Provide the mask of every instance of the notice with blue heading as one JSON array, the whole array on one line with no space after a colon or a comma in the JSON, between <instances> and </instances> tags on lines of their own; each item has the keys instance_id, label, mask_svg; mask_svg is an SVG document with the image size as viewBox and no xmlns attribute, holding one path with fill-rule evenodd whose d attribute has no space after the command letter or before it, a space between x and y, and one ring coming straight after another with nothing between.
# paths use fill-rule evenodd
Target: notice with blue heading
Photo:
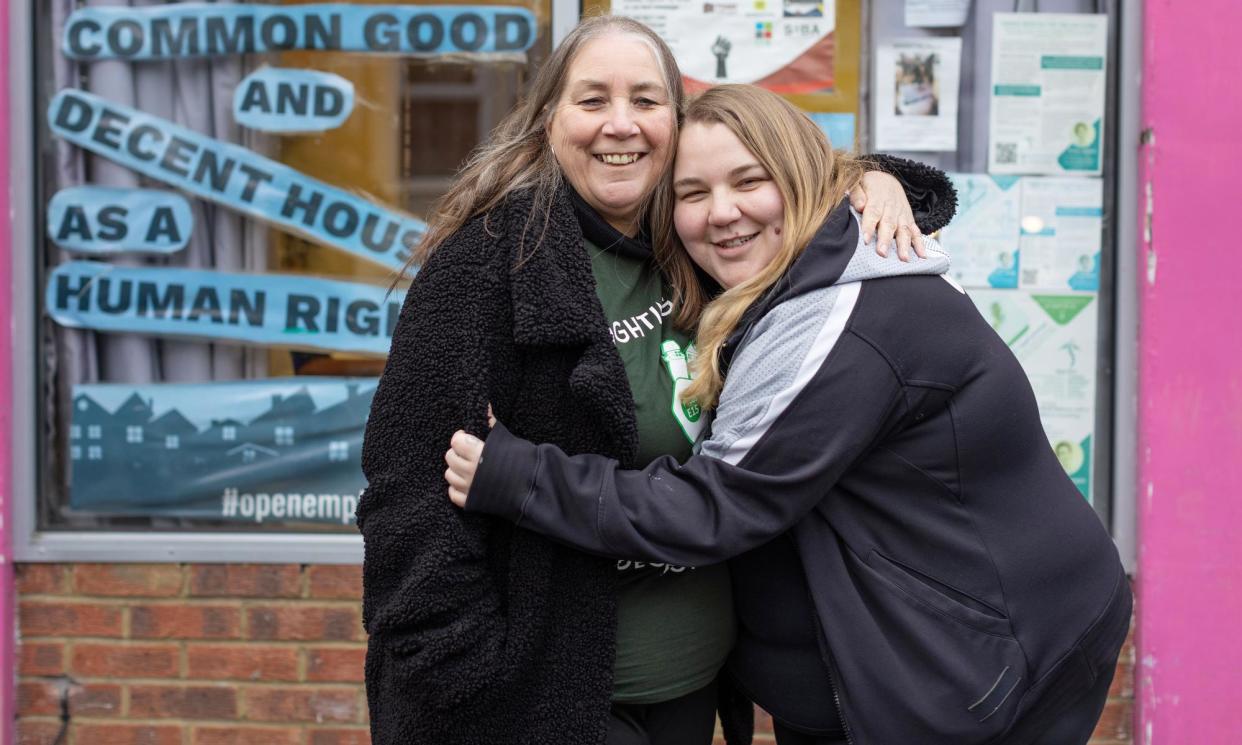
<instances>
[{"instance_id":1,"label":"notice with blue heading","mask_svg":"<svg viewBox=\"0 0 1242 745\"><path fill-rule=\"evenodd\" d=\"M993 16L992 71L990 118L989 172L994 174L1075 175L1102 175L1102 166L1108 23L1106 14L998 13Z\"/></svg>"},{"instance_id":2,"label":"notice with blue heading","mask_svg":"<svg viewBox=\"0 0 1242 745\"><path fill-rule=\"evenodd\" d=\"M1050 444L1063 469L1086 498L1092 499L1093 445L1095 418L1098 301L1095 293L1038 293L1008 290L972 290L969 295L987 321L1010 347L1028 376L1036 398L1042 423Z\"/></svg>"},{"instance_id":3,"label":"notice with blue heading","mask_svg":"<svg viewBox=\"0 0 1242 745\"><path fill-rule=\"evenodd\" d=\"M1021 203L1021 277L1019 286L1026 289L1098 291L1100 284L1100 264L1103 233L1103 184L1100 178L1044 177L1022 178Z\"/></svg>"}]
</instances>

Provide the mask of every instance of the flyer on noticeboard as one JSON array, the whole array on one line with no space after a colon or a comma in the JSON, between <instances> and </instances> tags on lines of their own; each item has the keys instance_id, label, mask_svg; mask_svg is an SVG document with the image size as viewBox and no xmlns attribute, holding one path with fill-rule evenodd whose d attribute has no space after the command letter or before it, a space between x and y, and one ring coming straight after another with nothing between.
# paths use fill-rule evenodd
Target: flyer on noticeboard
<instances>
[{"instance_id":1,"label":"flyer on noticeboard","mask_svg":"<svg viewBox=\"0 0 1242 745\"><path fill-rule=\"evenodd\" d=\"M836 7L835 0L710 0L706 2L638 0L613 0L612 12L639 20L654 29L671 47L684 75L693 82L706 86L729 83L754 83L781 93L808 93L832 88L834 84Z\"/></svg>"},{"instance_id":2,"label":"flyer on noticeboard","mask_svg":"<svg viewBox=\"0 0 1242 745\"><path fill-rule=\"evenodd\" d=\"M1021 267L1019 287L1027 289L1098 291L1100 286L1100 266L1103 220L1103 184L1100 178L1044 177L1027 177L1022 180Z\"/></svg>"},{"instance_id":3,"label":"flyer on noticeboard","mask_svg":"<svg viewBox=\"0 0 1242 745\"><path fill-rule=\"evenodd\" d=\"M965 24L970 8L970 0L905 0L905 25L911 27L959 27Z\"/></svg>"},{"instance_id":4,"label":"flyer on noticeboard","mask_svg":"<svg viewBox=\"0 0 1242 745\"><path fill-rule=\"evenodd\" d=\"M960 38L911 38L894 40L877 47L875 67L875 147L879 150L926 151L951 151L957 149L957 120L962 42Z\"/></svg>"},{"instance_id":5,"label":"flyer on noticeboard","mask_svg":"<svg viewBox=\"0 0 1242 745\"><path fill-rule=\"evenodd\" d=\"M997 13L993 16L992 75L988 172L996 174L1079 175L1102 175L1102 163L1108 22L1106 15L1072 14Z\"/></svg>"},{"instance_id":6,"label":"flyer on noticeboard","mask_svg":"<svg viewBox=\"0 0 1242 745\"><path fill-rule=\"evenodd\" d=\"M940 231L939 240L952 257L951 275L962 286L970 288L1017 288L1020 262L1019 241L1021 213L1021 179L1013 176L990 176L986 174L952 173L950 177L958 195L957 211L951 223Z\"/></svg>"},{"instance_id":7,"label":"flyer on noticeboard","mask_svg":"<svg viewBox=\"0 0 1242 745\"><path fill-rule=\"evenodd\" d=\"M1009 290L974 290L969 294L984 317L1010 347L1026 372L1036 396L1043 425L1052 447L1063 468L1087 500L1092 499L1093 445L1096 387L1097 299L1094 293L1048 294Z\"/></svg>"}]
</instances>

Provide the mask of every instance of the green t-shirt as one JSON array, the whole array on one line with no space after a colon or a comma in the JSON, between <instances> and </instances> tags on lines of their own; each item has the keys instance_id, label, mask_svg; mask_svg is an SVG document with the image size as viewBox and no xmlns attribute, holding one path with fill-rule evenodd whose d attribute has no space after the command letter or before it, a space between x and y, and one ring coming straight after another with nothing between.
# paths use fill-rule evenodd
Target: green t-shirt
<instances>
[{"instance_id":1,"label":"green t-shirt","mask_svg":"<svg viewBox=\"0 0 1242 745\"><path fill-rule=\"evenodd\" d=\"M735 637L730 581L725 564L695 569L621 559L614 693L613 701L628 703L656 703L688 694L710 683L724 664ZM662 278L652 262L595 247L588 242L597 289L614 341L623 360L636 405L639 445L637 462L644 465L660 456L671 455L680 462L687 459L704 422L697 405L682 406L679 391L690 382L686 353L693 354L691 339L672 325L673 307Z\"/></svg>"}]
</instances>

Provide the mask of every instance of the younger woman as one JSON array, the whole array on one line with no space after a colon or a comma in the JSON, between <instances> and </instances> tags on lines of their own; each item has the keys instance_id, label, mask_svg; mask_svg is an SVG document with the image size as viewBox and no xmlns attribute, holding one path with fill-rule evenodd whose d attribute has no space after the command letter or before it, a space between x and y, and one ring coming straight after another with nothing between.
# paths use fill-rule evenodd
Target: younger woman
<instances>
[{"instance_id":1,"label":"younger woman","mask_svg":"<svg viewBox=\"0 0 1242 745\"><path fill-rule=\"evenodd\" d=\"M1086 743L1101 711L1130 617L1131 595L1113 543L1049 449L1032 390L1018 362L959 288L939 276L892 276L894 266L864 247L845 193L858 182L859 166L834 153L814 125L777 96L750 86L721 86L689 104L671 179L671 216L685 253L662 249L691 313L698 298L687 256L725 289L702 311L693 381L683 394L716 414L699 453L681 465L665 456L641 471L621 471L616 461L522 441L498 423L484 443L459 431L448 455L450 496L467 510L491 513L585 550L637 560L701 567L731 557L739 636L729 667L740 687L776 717L779 743L853 743L857 745L1072 745Z\"/></svg>"}]
</instances>

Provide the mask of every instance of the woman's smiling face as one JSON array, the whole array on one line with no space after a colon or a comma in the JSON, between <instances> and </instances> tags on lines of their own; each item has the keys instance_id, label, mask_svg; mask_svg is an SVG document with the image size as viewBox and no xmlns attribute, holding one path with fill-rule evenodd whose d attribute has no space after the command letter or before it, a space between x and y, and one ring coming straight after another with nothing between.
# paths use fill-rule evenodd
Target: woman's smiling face
<instances>
[{"instance_id":1,"label":"woman's smiling face","mask_svg":"<svg viewBox=\"0 0 1242 745\"><path fill-rule=\"evenodd\" d=\"M682 128L673 174L675 202L674 221L679 238L692 260L723 287L729 289L755 276L777 256L782 243L784 203L779 190L765 169L739 139L723 124L694 122Z\"/></svg>"},{"instance_id":2,"label":"woman's smiling face","mask_svg":"<svg viewBox=\"0 0 1242 745\"><path fill-rule=\"evenodd\" d=\"M661 68L650 45L643 38L625 33L608 33L585 43L570 66L567 83L548 126L548 139L564 174L577 193L619 231L631 235L636 231L639 208L659 180L669 158L675 113Z\"/></svg>"}]
</instances>

